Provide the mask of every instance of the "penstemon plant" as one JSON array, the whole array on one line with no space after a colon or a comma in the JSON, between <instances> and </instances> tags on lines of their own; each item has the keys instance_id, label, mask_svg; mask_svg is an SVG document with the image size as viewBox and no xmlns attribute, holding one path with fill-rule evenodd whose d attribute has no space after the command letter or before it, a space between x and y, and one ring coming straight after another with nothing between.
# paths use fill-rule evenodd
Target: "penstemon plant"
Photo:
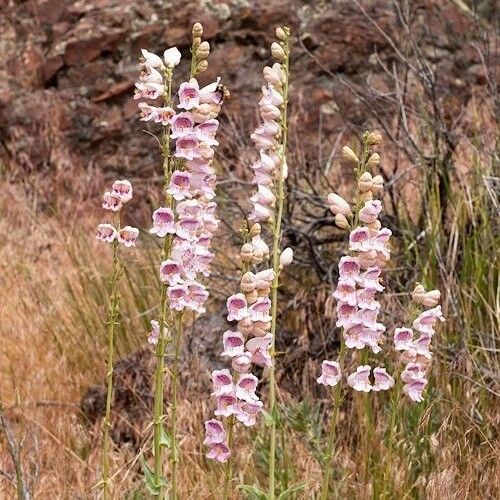
<instances>
[{"instance_id":1,"label":"penstemon plant","mask_svg":"<svg viewBox=\"0 0 500 500\"><path fill-rule=\"evenodd\" d=\"M381 305L374 295L385 290L381 280L382 270L390 259L389 240L392 234L390 229L382 227L379 217L382 207L381 201L373 198L383 191L383 178L379 175L372 176L371 170L380 164L380 155L372 150L372 146L379 144L383 138L378 132L364 133L361 159L348 146L342 149L344 158L354 166L357 183L357 193L353 206L336 193L331 193L327 200L330 209L335 215L335 224L342 229L349 230L349 253L341 258L339 264L339 279L333 296L337 301L337 326L342 328L341 345L337 361L325 360L322 364L322 373L316 382L330 388L333 408L330 419L321 490L321 499L326 500L330 494L330 476L334 451L338 413L343 396L341 382L344 372L347 349L357 349L360 354L351 356L359 367L347 376L347 385L356 391L364 393L390 390L396 382L383 365L372 368L368 362L370 353L379 354L382 350L383 337L386 327L378 321ZM407 328L396 328L394 339L396 350L405 351L403 359L409 362L401 376L404 385L402 390L414 401L422 401L421 393L427 382L422 360L430 358L429 345L434 323L442 317L440 307L436 305L439 300L439 291L426 292L419 284L412 296L418 302L436 308L423 312L412 324L423 336L413 341L413 331ZM366 419L366 438L364 442L365 472L369 467L371 442L373 431L371 400L364 396L364 409L359 410L360 422ZM396 388L396 402L399 398L399 383ZM394 404L392 414L393 419L396 413Z\"/></svg>"},{"instance_id":2,"label":"penstemon plant","mask_svg":"<svg viewBox=\"0 0 500 500\"><path fill-rule=\"evenodd\" d=\"M203 26L196 22L192 30L192 55L190 80L181 84L178 91L178 113L173 108L172 84L174 68L180 63L181 54L174 46L165 51L163 59L147 50L142 50L144 71L136 86L138 90L135 97L139 99L163 99L163 107L152 106L144 102L139 103L141 120L161 123L164 128L161 140L161 149L163 156L163 186L166 202L153 213L153 227L150 232L164 239L159 270L161 283L160 312L158 321L153 320L148 342L155 346L157 362L155 372L154 392L153 443L154 467L153 471L143 460L146 482L151 495L164 499L166 482L163 476L163 447L170 446L171 480L170 490L174 500L178 497L177 471L179 462L179 453L177 433L177 412L179 361L183 327L187 311L205 313L204 305L210 293L201 281L210 274L210 264L214 256L210 249L212 237L219 223L215 216L214 189L216 178L212 163L217 142L215 138L219 123L217 117L220 111L225 91L219 84L219 80L201 89L195 77L208 68L209 42L202 42ZM170 436L164 431L164 375L167 370L172 376L172 398L170 406ZM172 368L165 369L165 357L168 347L173 351ZM172 139L176 150L171 150Z\"/></svg>"},{"instance_id":3,"label":"penstemon plant","mask_svg":"<svg viewBox=\"0 0 500 500\"><path fill-rule=\"evenodd\" d=\"M272 417L269 474L269 496L274 499L275 454L277 409L274 364L277 309L277 293L281 269L292 262L293 252L289 247L281 253L281 222L283 211L285 180L287 176L286 152L290 35L289 28L277 28L276 35L279 41L272 44L270 53L277 62L271 67L265 67L263 71L266 84L262 89L262 97L259 103L260 114L263 121L251 136L259 153L259 158L252 166L256 191L251 198L252 208L248 218L249 224L244 231L244 243L240 252L242 267L240 291L227 299L228 321L237 321L237 330L228 330L223 335L223 356L231 358L231 369L215 370L212 374L214 389L212 395L216 398L217 406L214 416L228 418L228 431L220 419L212 419L205 422L206 437L204 443L210 447L206 457L225 463L223 498L228 499L232 477L232 446L234 427L238 421L248 427L255 424L257 415L263 410L263 403L255 393L258 383L257 377L250 372L252 363L269 368L270 392L270 409ZM263 223L269 224L273 237L271 250L262 236ZM250 268L271 260L271 267L253 273Z\"/></svg>"},{"instance_id":4,"label":"penstemon plant","mask_svg":"<svg viewBox=\"0 0 500 500\"><path fill-rule=\"evenodd\" d=\"M104 194L102 208L114 212L114 224L104 223L98 225L97 232L97 239L102 242L111 243L113 248L112 271L109 286L109 301L107 322L108 330L108 343L106 379L107 389L105 413L103 424L103 442L102 475L101 483L103 490L103 496L105 500L110 499L110 468L109 459L110 445L111 409L113 397L113 367L114 361L115 327L118 321L119 305L119 282L122 270L119 254L119 243L129 248L134 246L139 234L139 229L129 226L121 227L121 212L124 205L133 198L133 189L131 183L127 180L117 180L112 184L112 189Z\"/></svg>"}]
</instances>

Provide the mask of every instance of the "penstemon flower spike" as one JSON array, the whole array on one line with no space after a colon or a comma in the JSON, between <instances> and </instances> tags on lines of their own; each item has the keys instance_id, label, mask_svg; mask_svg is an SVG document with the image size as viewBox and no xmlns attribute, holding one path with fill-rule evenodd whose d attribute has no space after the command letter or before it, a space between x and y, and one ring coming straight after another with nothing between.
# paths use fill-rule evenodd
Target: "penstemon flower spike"
<instances>
[{"instance_id":1,"label":"penstemon flower spike","mask_svg":"<svg viewBox=\"0 0 500 500\"><path fill-rule=\"evenodd\" d=\"M152 472L144 461L148 490L157 497L163 499L166 483L163 477L163 447L170 443L171 487L172 498L178 498L177 471L179 460L179 451L177 441L177 410L179 363L181 339L186 309L200 313L206 312L203 306L209 295L205 286L199 280L199 275L206 277L210 274L210 263L214 256L210 249L211 240L219 222L215 217L216 204L214 199L215 172L211 164L214 156L213 147L218 144L215 138L219 123L216 119L220 111L223 97L217 81L200 89L198 82L194 77L206 70L208 64L209 44L200 40L204 30L199 22L193 26L193 41L192 52L195 62L191 65L191 79L181 84L178 93L180 112L173 110L172 90L173 68L180 62L180 54L175 46L165 51L163 60L155 55L143 50L145 70L137 87L141 97L149 99L163 95L163 107L159 108L139 103L142 120L152 120L165 126L161 141L164 177L165 205L153 212L153 227L150 232L164 238L159 271L161 283L160 315L158 321L153 320L148 342L156 346L155 393L153 426L154 430L153 447L155 466ZM163 429L163 398L166 348L171 345L173 349L173 365L170 371L172 378L172 401L170 405L170 440ZM175 151L171 151L171 140L175 140ZM159 92L156 85L161 85L163 90Z\"/></svg>"},{"instance_id":2,"label":"penstemon flower spike","mask_svg":"<svg viewBox=\"0 0 500 500\"><path fill-rule=\"evenodd\" d=\"M118 320L119 306L119 294L118 287L122 269L119 257L119 245L123 244L127 248L134 246L139 234L139 229L129 226L121 227L121 212L123 205L130 201L133 195L133 189L131 183L127 180L118 180L113 183L111 191L106 192L103 197L103 208L113 212L115 225L104 223L98 225L96 238L100 241L113 244L112 271L109 287L109 302L107 322L108 332L108 344L106 382L107 386L105 414L103 425L103 443L102 478L100 483L103 489L103 499L108 500L110 497L110 484L111 480L109 459L110 445L111 410L113 395L113 375L115 332L115 326Z\"/></svg>"},{"instance_id":3,"label":"penstemon flower spike","mask_svg":"<svg viewBox=\"0 0 500 500\"><path fill-rule=\"evenodd\" d=\"M210 447L206 457L225 463L223 498L227 500L232 479L232 460L234 427L239 422L248 427L256 424L256 418L263 408L263 404L255 393L259 379L250 373L252 363L273 369L274 343L276 324L278 276L281 270L293 261L293 252L290 248L280 251L281 229L284 195L284 181L286 177L286 133L287 125L286 110L288 99L288 59L290 34L288 28L278 28L277 35L282 43L273 45L273 57L280 60L271 67L266 67L263 72L267 85L262 88L263 96L259 103L262 122L251 136L259 151L260 159L253 164L255 192L251 199L253 206L249 219L252 225L243 229L244 244L241 249L242 273L240 283L240 291L227 299L228 321L237 321L237 330L228 330L223 335L223 349L222 356L231 358L231 369L215 370L212 374L214 389L212 394L217 402L216 417L228 418L228 431L218 418L205 422L206 435L205 444ZM262 236L261 223L270 223L274 238L272 254ZM254 273L250 271L250 265L258 265L270 258L274 266ZM275 402L274 372L271 373L273 397L272 408ZM274 494L274 459L270 489ZM274 428L273 456L275 455L275 432ZM214 425L218 430L214 440Z\"/></svg>"}]
</instances>

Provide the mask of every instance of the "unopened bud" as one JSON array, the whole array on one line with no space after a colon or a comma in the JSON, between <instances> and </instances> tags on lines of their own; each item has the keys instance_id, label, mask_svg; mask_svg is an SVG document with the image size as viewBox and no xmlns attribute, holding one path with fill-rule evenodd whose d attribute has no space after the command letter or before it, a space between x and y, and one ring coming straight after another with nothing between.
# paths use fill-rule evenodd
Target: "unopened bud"
<instances>
[{"instance_id":1,"label":"unopened bud","mask_svg":"<svg viewBox=\"0 0 500 500\"><path fill-rule=\"evenodd\" d=\"M367 162L367 167L371 169L379 165L380 161L380 155L377 153L373 153L369 158Z\"/></svg>"},{"instance_id":2,"label":"unopened bud","mask_svg":"<svg viewBox=\"0 0 500 500\"><path fill-rule=\"evenodd\" d=\"M436 289L437 290L432 290L427 292L424 296L422 303L425 307L434 307L438 305L441 297L441 295L440 291Z\"/></svg>"},{"instance_id":3,"label":"unopened bud","mask_svg":"<svg viewBox=\"0 0 500 500\"><path fill-rule=\"evenodd\" d=\"M343 214L337 213L335 216L335 223L339 228L347 230L350 227L347 219Z\"/></svg>"},{"instance_id":4,"label":"unopened bud","mask_svg":"<svg viewBox=\"0 0 500 500\"><path fill-rule=\"evenodd\" d=\"M376 175L372 180L372 190L375 192L379 192L383 191L384 187L384 181L381 175Z\"/></svg>"},{"instance_id":5,"label":"unopened bud","mask_svg":"<svg viewBox=\"0 0 500 500\"><path fill-rule=\"evenodd\" d=\"M381 228L381 223L377 218L375 221L369 224L367 224L367 227L371 230L375 230L373 231L378 232Z\"/></svg>"},{"instance_id":6,"label":"unopened bud","mask_svg":"<svg viewBox=\"0 0 500 500\"><path fill-rule=\"evenodd\" d=\"M286 55L281 45L276 42L273 42L271 46L271 53L273 58L280 62L284 61L286 57Z\"/></svg>"},{"instance_id":7,"label":"unopened bud","mask_svg":"<svg viewBox=\"0 0 500 500\"><path fill-rule=\"evenodd\" d=\"M282 268L289 265L293 260L293 252L292 248L288 247L282 251L282 252L279 259L280 268Z\"/></svg>"},{"instance_id":8,"label":"unopened bud","mask_svg":"<svg viewBox=\"0 0 500 500\"><path fill-rule=\"evenodd\" d=\"M199 22L197 22L193 25L192 30L192 36L195 37L202 37L203 33L203 27L201 23Z\"/></svg>"},{"instance_id":9,"label":"unopened bud","mask_svg":"<svg viewBox=\"0 0 500 500\"><path fill-rule=\"evenodd\" d=\"M223 96L224 100L226 100L230 99L231 95L229 90L228 88L224 86L223 91Z\"/></svg>"},{"instance_id":10,"label":"unopened bud","mask_svg":"<svg viewBox=\"0 0 500 500\"><path fill-rule=\"evenodd\" d=\"M359 159L351 148L345 145L342 149L342 154L344 159L353 163L357 164L359 163Z\"/></svg>"},{"instance_id":11,"label":"unopened bud","mask_svg":"<svg viewBox=\"0 0 500 500\"><path fill-rule=\"evenodd\" d=\"M242 292L247 293L253 291L255 288L255 275L251 272L247 272L242 276L240 284L240 288Z\"/></svg>"},{"instance_id":12,"label":"unopened bud","mask_svg":"<svg viewBox=\"0 0 500 500\"><path fill-rule=\"evenodd\" d=\"M246 293L245 294L246 299L248 304L252 304L256 302L259 297L258 291L254 289L253 291Z\"/></svg>"},{"instance_id":13,"label":"unopened bud","mask_svg":"<svg viewBox=\"0 0 500 500\"><path fill-rule=\"evenodd\" d=\"M249 243L245 243L242 247L240 251L240 256L241 260L245 263L249 263L252 261L253 255L253 248L251 244Z\"/></svg>"},{"instance_id":14,"label":"unopened bud","mask_svg":"<svg viewBox=\"0 0 500 500\"><path fill-rule=\"evenodd\" d=\"M411 295L413 301L420 304L422 299L426 292L424 286L419 283L417 283Z\"/></svg>"},{"instance_id":15,"label":"unopened bud","mask_svg":"<svg viewBox=\"0 0 500 500\"><path fill-rule=\"evenodd\" d=\"M208 61L205 59L199 62L196 67L196 74L202 73L207 70L208 66Z\"/></svg>"},{"instance_id":16,"label":"unopened bud","mask_svg":"<svg viewBox=\"0 0 500 500\"><path fill-rule=\"evenodd\" d=\"M370 132L367 136L366 141L368 145L376 145L381 143L382 141L382 135L377 131L373 131L375 132Z\"/></svg>"},{"instance_id":17,"label":"unopened bud","mask_svg":"<svg viewBox=\"0 0 500 500\"><path fill-rule=\"evenodd\" d=\"M196 50L200 45L202 41L201 37L193 37L192 44L194 50Z\"/></svg>"},{"instance_id":18,"label":"unopened bud","mask_svg":"<svg viewBox=\"0 0 500 500\"><path fill-rule=\"evenodd\" d=\"M249 234L249 236L252 238L261 234L261 226L259 223L255 223L255 225L254 223L250 229Z\"/></svg>"},{"instance_id":19,"label":"unopened bud","mask_svg":"<svg viewBox=\"0 0 500 500\"><path fill-rule=\"evenodd\" d=\"M367 191L362 192L359 197L360 201L361 201L364 203L373 199L373 193L371 190L367 190Z\"/></svg>"},{"instance_id":20,"label":"unopened bud","mask_svg":"<svg viewBox=\"0 0 500 500\"><path fill-rule=\"evenodd\" d=\"M264 252L259 248L254 248L251 262L254 264L260 264L264 259Z\"/></svg>"},{"instance_id":21,"label":"unopened bud","mask_svg":"<svg viewBox=\"0 0 500 500\"><path fill-rule=\"evenodd\" d=\"M370 172L364 172L360 177L358 181L358 188L360 192L363 192L371 190L373 181L372 176Z\"/></svg>"},{"instance_id":22,"label":"unopened bud","mask_svg":"<svg viewBox=\"0 0 500 500\"><path fill-rule=\"evenodd\" d=\"M275 31L275 34L278 39L282 41L285 41L287 37L286 32L281 27L277 27Z\"/></svg>"},{"instance_id":23,"label":"unopened bud","mask_svg":"<svg viewBox=\"0 0 500 500\"><path fill-rule=\"evenodd\" d=\"M348 202L343 198L335 193L330 193L327 198L327 202L329 205L331 211L335 214L339 213L348 216L352 215L352 212Z\"/></svg>"},{"instance_id":24,"label":"unopened bud","mask_svg":"<svg viewBox=\"0 0 500 500\"><path fill-rule=\"evenodd\" d=\"M243 319L238 322L238 331L239 331L245 335L247 335L252 334L253 330L253 321L248 317Z\"/></svg>"},{"instance_id":25,"label":"unopened bud","mask_svg":"<svg viewBox=\"0 0 500 500\"><path fill-rule=\"evenodd\" d=\"M210 50L210 46L209 42L205 41L203 41L199 46L196 52L196 56L201 60L205 59L209 56Z\"/></svg>"},{"instance_id":26,"label":"unopened bud","mask_svg":"<svg viewBox=\"0 0 500 500\"><path fill-rule=\"evenodd\" d=\"M266 288L262 288L258 289L259 298L260 297L267 297L269 296L271 292L271 288L269 287L264 287Z\"/></svg>"}]
</instances>

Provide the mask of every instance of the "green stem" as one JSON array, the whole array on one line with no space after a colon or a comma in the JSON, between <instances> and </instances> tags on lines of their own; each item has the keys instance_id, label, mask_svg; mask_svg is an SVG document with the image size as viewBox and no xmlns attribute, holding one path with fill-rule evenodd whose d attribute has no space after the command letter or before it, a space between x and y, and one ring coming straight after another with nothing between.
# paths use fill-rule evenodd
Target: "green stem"
<instances>
[{"instance_id":1,"label":"green stem","mask_svg":"<svg viewBox=\"0 0 500 500\"><path fill-rule=\"evenodd\" d=\"M153 427L154 431L153 442L155 483L158 489L157 499L163 500L164 492L163 463L162 459L163 451L162 441L164 412L164 382L165 364L164 359L166 346L171 340L170 332L165 336L166 327L168 330L167 319L168 314L167 287L163 282L159 290L161 295L159 325L159 338L156 350L156 361L154 387L154 408ZM161 147L164 159L163 166L164 177L163 186L165 193L165 202L167 206L172 206L172 199L166 192L169 184L172 171L170 148L170 126L166 125L162 138ZM172 84L172 69L168 67L165 71L166 83L164 98L164 106L171 106L172 102L171 92ZM168 234L164 239L161 256L164 261L170 254L172 239Z\"/></svg>"},{"instance_id":2,"label":"green stem","mask_svg":"<svg viewBox=\"0 0 500 500\"><path fill-rule=\"evenodd\" d=\"M170 457L171 465L171 482L172 496L173 500L177 500L178 496L177 491L177 468L179 461L179 450L177 444L177 415L178 393L178 385L179 363L180 351L182 332L183 317L182 313L177 313L175 329L174 350L174 360L172 374L172 393L171 416L171 453Z\"/></svg>"},{"instance_id":3,"label":"green stem","mask_svg":"<svg viewBox=\"0 0 500 500\"><path fill-rule=\"evenodd\" d=\"M329 432L327 446L327 453L325 457L324 466L323 477L321 491L321 500L327 500L329 495L329 487L333 457L334 453L336 434L336 429L339 409L342 398L341 382L340 382L332 389L332 398L333 408L329 425ZM343 373L344 367L345 345L343 338L341 336L341 346L339 354L339 362L341 373Z\"/></svg>"},{"instance_id":4,"label":"green stem","mask_svg":"<svg viewBox=\"0 0 500 500\"><path fill-rule=\"evenodd\" d=\"M274 220L272 254L272 262L274 273L274 277L272 285L271 304L271 328L270 332L272 336L270 350L272 358L272 364L269 371L269 403L272 420L270 434L269 469L269 480L268 499L273 500L275 497L275 472L276 450L276 430L278 415L276 400L275 350L275 341L277 321L277 304L280 268L279 266L281 235L281 229L284 200L284 182L283 175L286 162L286 153L288 133L287 117L288 95L289 67L289 30L286 28L287 38L284 44L285 58L282 65L282 68L285 74L285 81L283 84L283 96L284 102L282 106L281 127L282 131L281 146L279 153L280 159L280 167L279 176L277 182L277 212Z\"/></svg>"},{"instance_id":5,"label":"green stem","mask_svg":"<svg viewBox=\"0 0 500 500\"><path fill-rule=\"evenodd\" d=\"M232 477L232 461L230 457L226 462L225 466L224 475L224 479L223 500L229 500L230 485ZM229 423L228 438L228 446L231 451L233 448L234 434L233 430L235 423L235 419L233 414L229 420L228 425Z\"/></svg>"},{"instance_id":6,"label":"green stem","mask_svg":"<svg viewBox=\"0 0 500 500\"><path fill-rule=\"evenodd\" d=\"M111 408L113 396L113 377L115 325L117 321L119 296L118 291L119 272L120 268L118 254L118 242L116 238L113 242L113 255L112 274L110 282L110 302L108 312L108 337L107 370L106 376L107 386L107 391L105 415L103 423L104 428L103 445L102 472L103 498L106 500L110 499L110 469L109 458L111 417ZM120 216L118 213L116 218L118 225L117 230L120 230Z\"/></svg>"}]
</instances>

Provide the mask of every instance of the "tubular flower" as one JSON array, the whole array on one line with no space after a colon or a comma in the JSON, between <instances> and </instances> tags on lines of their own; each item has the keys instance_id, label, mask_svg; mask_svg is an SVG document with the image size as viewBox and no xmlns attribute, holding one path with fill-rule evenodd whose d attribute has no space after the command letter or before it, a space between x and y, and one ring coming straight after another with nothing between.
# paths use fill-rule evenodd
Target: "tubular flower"
<instances>
[{"instance_id":1,"label":"tubular flower","mask_svg":"<svg viewBox=\"0 0 500 500\"><path fill-rule=\"evenodd\" d=\"M441 295L438 289L427 292L421 284L417 284L412 294L413 301L424 307L431 307L422 311L412 323L413 329L405 327L395 329L394 336L394 349L401 352L400 359L406 366L400 376L403 383L403 391L413 402L423 402L423 392L428 382L426 372L432 360L431 344L432 338L435 333L435 328L438 323L445 321L442 312L441 307L438 303ZM414 331L419 335L416 339Z\"/></svg>"}]
</instances>

